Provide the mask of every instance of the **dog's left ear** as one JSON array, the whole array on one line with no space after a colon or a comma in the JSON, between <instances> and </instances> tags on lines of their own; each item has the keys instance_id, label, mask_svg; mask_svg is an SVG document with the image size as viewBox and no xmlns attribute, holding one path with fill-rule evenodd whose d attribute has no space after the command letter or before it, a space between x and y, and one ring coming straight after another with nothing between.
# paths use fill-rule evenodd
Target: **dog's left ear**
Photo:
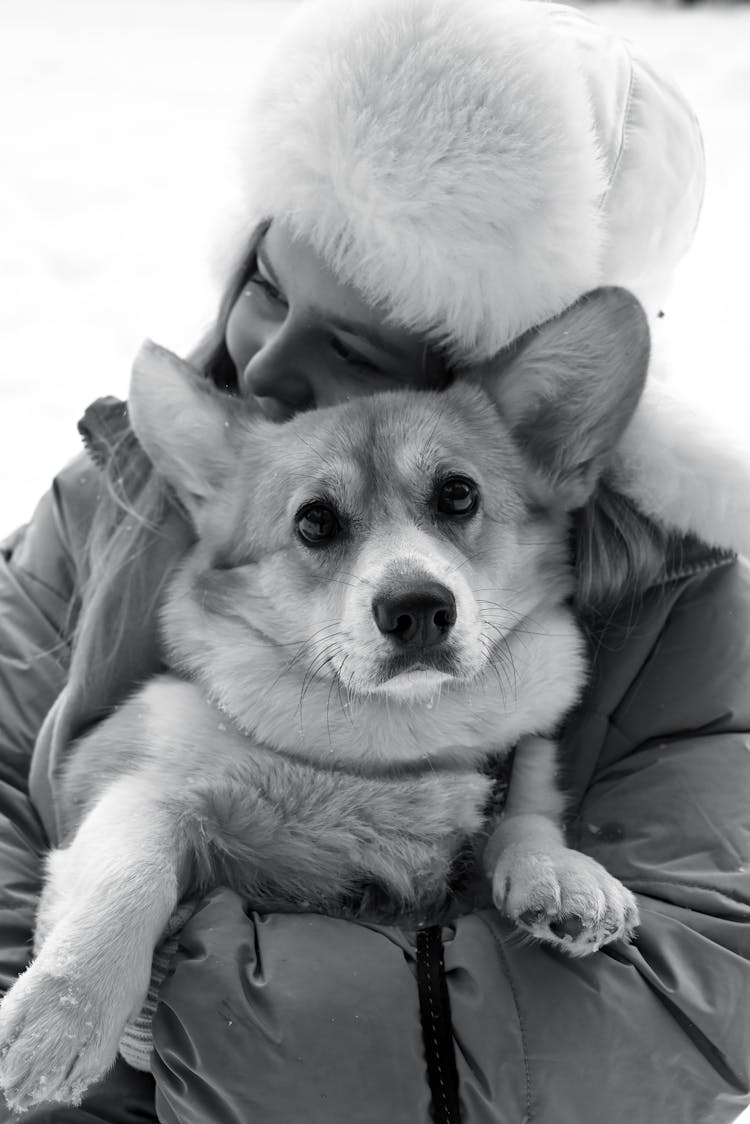
<instances>
[{"instance_id":1,"label":"dog's left ear","mask_svg":"<svg viewBox=\"0 0 750 1124\"><path fill-rule=\"evenodd\" d=\"M229 403L191 366L170 352L147 340L142 346L133 364L128 402L128 410L133 430L156 470L173 488L196 524L200 524L202 513L228 472L231 464L231 447L226 433L231 421Z\"/></svg>"},{"instance_id":2,"label":"dog's left ear","mask_svg":"<svg viewBox=\"0 0 750 1124\"><path fill-rule=\"evenodd\" d=\"M582 506L591 495L611 453L635 411L646 379L650 349L649 329L645 313L636 298L625 289L610 287L591 291L557 317L524 336L495 362L490 361L476 374L497 405L521 449L526 453L556 500L570 510Z\"/></svg>"}]
</instances>

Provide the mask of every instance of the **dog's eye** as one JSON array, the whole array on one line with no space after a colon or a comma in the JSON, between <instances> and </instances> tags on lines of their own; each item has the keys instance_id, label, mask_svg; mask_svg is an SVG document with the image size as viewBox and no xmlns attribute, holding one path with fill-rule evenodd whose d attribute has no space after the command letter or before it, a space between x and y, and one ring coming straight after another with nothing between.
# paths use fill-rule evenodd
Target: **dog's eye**
<instances>
[{"instance_id":1,"label":"dog's eye","mask_svg":"<svg viewBox=\"0 0 750 1124\"><path fill-rule=\"evenodd\" d=\"M458 476L451 476L443 481L438 490L437 497L437 509L441 514L456 517L467 517L473 515L477 509L479 501L479 491L475 483L466 477Z\"/></svg>"},{"instance_id":2,"label":"dog's eye","mask_svg":"<svg viewBox=\"0 0 750 1124\"><path fill-rule=\"evenodd\" d=\"M339 532L341 528L335 511L329 506L318 502L304 505L296 514L296 525L299 536L308 545L322 545L331 541Z\"/></svg>"}]
</instances>

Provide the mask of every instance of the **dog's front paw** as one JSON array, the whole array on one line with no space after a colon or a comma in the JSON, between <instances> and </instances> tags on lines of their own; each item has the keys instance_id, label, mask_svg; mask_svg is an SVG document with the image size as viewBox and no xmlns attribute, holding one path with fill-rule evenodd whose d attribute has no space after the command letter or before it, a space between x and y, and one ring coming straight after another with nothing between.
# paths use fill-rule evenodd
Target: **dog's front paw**
<instances>
[{"instance_id":1,"label":"dog's front paw","mask_svg":"<svg viewBox=\"0 0 750 1124\"><path fill-rule=\"evenodd\" d=\"M48 1101L77 1104L88 1087L104 1075L115 1060L119 1036L105 997L99 997L82 981L51 974L37 960L16 982L0 1005L0 1084L9 1107L19 1112Z\"/></svg>"},{"instance_id":2,"label":"dog's front paw","mask_svg":"<svg viewBox=\"0 0 750 1124\"><path fill-rule=\"evenodd\" d=\"M571 956L589 955L613 940L631 937L639 921L637 906L633 894L595 860L581 853L564 847L536 851L514 843L501 853L493 873L493 896L496 907L531 936L556 946Z\"/></svg>"}]
</instances>

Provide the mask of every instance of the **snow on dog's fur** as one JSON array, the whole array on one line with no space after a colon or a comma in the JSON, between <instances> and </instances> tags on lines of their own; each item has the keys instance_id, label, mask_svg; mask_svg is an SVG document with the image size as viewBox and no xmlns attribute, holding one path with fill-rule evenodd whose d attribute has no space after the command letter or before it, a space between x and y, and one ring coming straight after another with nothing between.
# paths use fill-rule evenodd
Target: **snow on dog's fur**
<instances>
[{"instance_id":1,"label":"snow on dog's fur","mask_svg":"<svg viewBox=\"0 0 750 1124\"><path fill-rule=\"evenodd\" d=\"M631 894L593 860L567 848L559 825L563 802L555 782L554 732L580 693L586 671L583 642L567 603L572 586L567 539L570 512L585 502L638 401L648 361L648 333L640 305L622 289L598 290L519 342L502 360L467 375L445 391L387 393L300 415L280 426L253 415L249 405L213 390L174 356L148 344L135 363L130 403L133 426L156 468L171 484L195 524L198 540L171 580L163 612L164 635L177 672L153 679L80 743L63 782L69 815L65 846L51 855L39 913L35 959L0 1007L1 1079L9 1102L19 1109L44 1100L75 1101L113 1062L125 1022L143 1003L154 946L179 900L221 883L234 887L259 908L340 911L369 885L406 914L434 910L445 902L453 860L462 844L491 829L484 860L496 905L522 928L574 955L584 955L633 929L638 914ZM498 825L486 824L491 782L483 765L516 747L507 805Z\"/></svg>"}]
</instances>

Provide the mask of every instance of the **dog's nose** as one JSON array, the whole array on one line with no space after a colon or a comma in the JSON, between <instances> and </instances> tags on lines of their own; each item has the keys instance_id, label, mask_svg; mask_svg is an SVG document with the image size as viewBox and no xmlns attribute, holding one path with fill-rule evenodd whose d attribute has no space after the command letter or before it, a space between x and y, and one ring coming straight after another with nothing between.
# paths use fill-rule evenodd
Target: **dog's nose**
<instances>
[{"instance_id":1,"label":"dog's nose","mask_svg":"<svg viewBox=\"0 0 750 1124\"><path fill-rule=\"evenodd\" d=\"M389 636L401 646L416 649L433 647L442 642L455 624L457 615L454 596L449 589L437 582L421 582L418 586L412 582L391 589L373 599L372 610L377 626L383 634Z\"/></svg>"}]
</instances>

